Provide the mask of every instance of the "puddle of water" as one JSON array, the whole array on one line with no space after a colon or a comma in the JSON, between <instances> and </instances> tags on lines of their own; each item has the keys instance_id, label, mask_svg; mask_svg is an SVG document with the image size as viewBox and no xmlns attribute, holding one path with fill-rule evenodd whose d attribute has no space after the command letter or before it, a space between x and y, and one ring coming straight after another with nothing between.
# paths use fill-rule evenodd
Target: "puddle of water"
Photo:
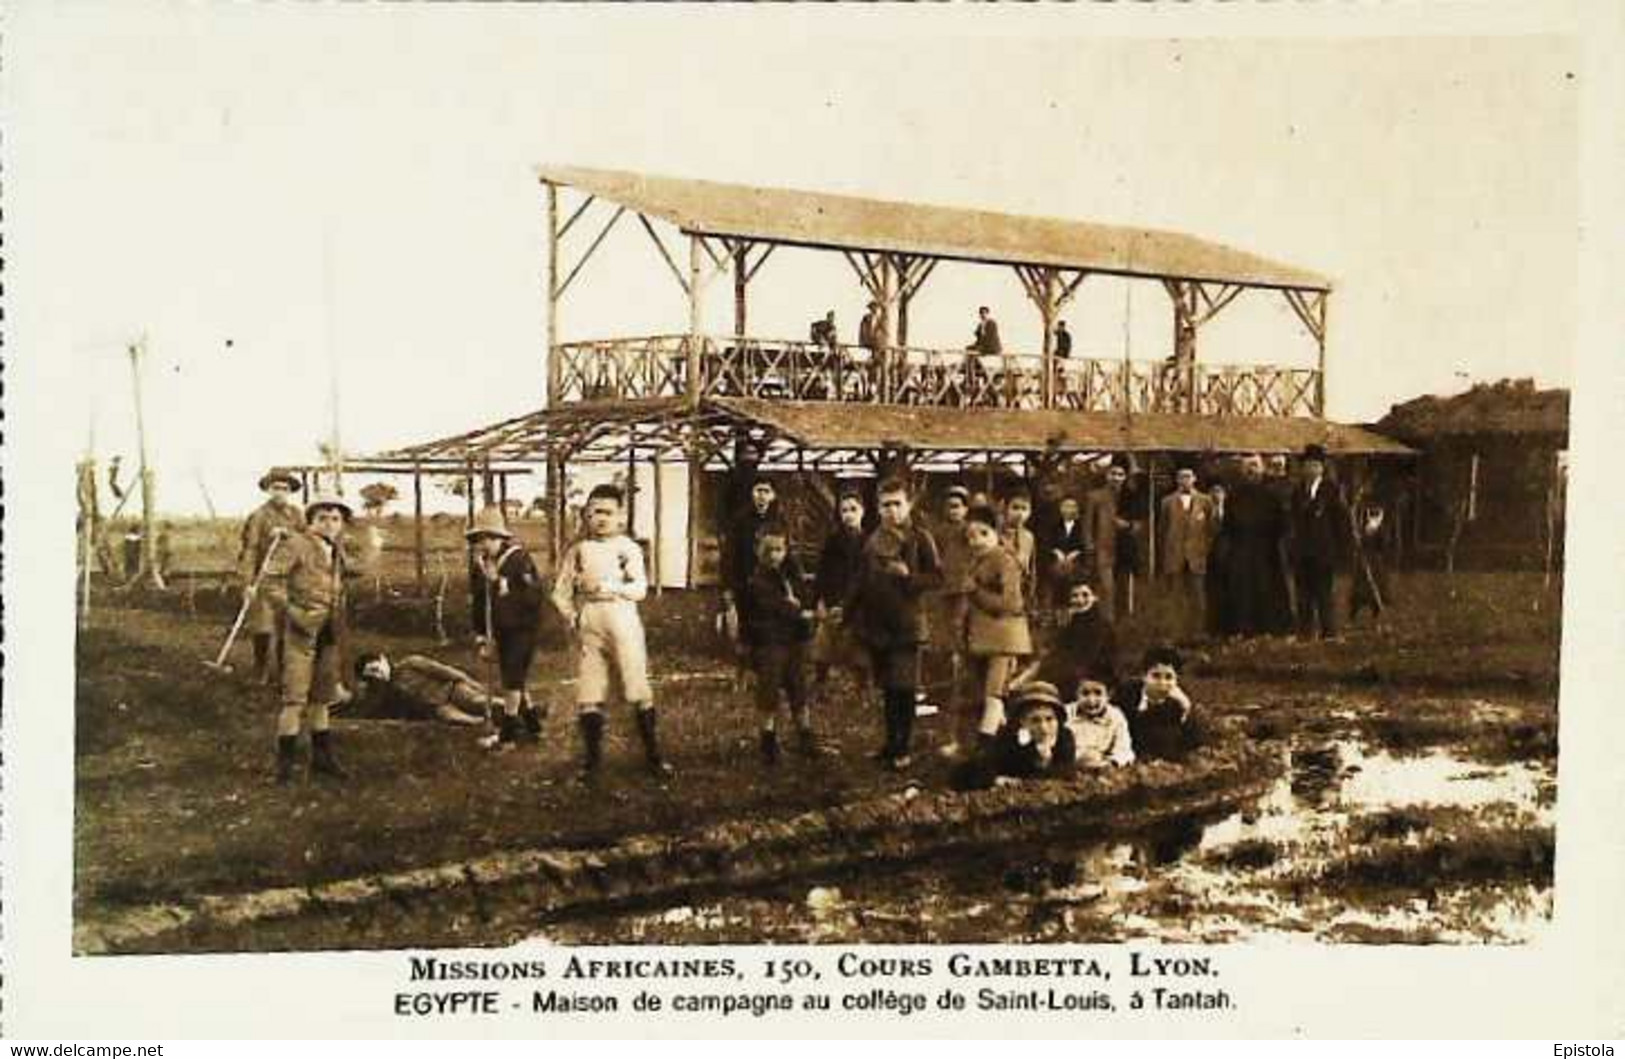
<instances>
[{"instance_id":1,"label":"puddle of water","mask_svg":"<svg viewBox=\"0 0 1625 1059\"><path fill-rule=\"evenodd\" d=\"M1353 900L1333 886L1289 884L1358 848L1350 823L1399 809L1428 828L1436 810L1487 827L1551 827L1551 768L1528 762L1489 766L1441 752L1399 757L1348 738L1293 748L1282 779L1259 801L1220 819L1175 821L1124 841L1060 844L1044 849L990 854L973 862L921 865L895 872L850 875L769 895L725 898L709 905L555 925L547 934L562 940L853 942L1092 941L1150 938L1171 942L1213 942L1272 937L1371 942L1510 942L1530 939L1551 921L1550 882L1455 884L1420 895L1401 890L1385 903ZM1416 849L1422 839L1401 827L1389 840Z\"/></svg>"}]
</instances>

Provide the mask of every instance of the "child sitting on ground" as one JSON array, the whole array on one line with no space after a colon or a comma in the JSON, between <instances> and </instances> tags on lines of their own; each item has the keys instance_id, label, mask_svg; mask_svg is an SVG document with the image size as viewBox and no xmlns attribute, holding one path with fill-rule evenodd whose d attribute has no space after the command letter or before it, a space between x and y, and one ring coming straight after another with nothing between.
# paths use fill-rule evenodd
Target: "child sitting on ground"
<instances>
[{"instance_id":1,"label":"child sitting on ground","mask_svg":"<svg viewBox=\"0 0 1625 1059\"><path fill-rule=\"evenodd\" d=\"M776 716L781 692L787 698L796 730L798 748L811 755L819 750L812 729L806 682L806 648L814 612L801 602L802 587L795 564L787 562L788 544L784 529L770 525L758 532L755 568L745 589L749 605L741 607L752 668L755 675L755 701L761 728L760 745L764 765L777 765L780 753Z\"/></svg>"},{"instance_id":2,"label":"child sitting on ground","mask_svg":"<svg viewBox=\"0 0 1625 1059\"><path fill-rule=\"evenodd\" d=\"M1066 727L1073 737L1079 768L1098 769L1132 764L1135 758L1129 724L1122 711L1109 702L1107 686L1099 680L1085 679L1080 682L1077 699L1069 709L1071 716Z\"/></svg>"},{"instance_id":3,"label":"child sitting on ground","mask_svg":"<svg viewBox=\"0 0 1625 1059\"><path fill-rule=\"evenodd\" d=\"M969 595L966 648L970 659L974 693L969 697L979 711L978 742L984 746L991 743L1005 723L1005 695L1020 658L1031 654L1032 648L1023 592L1024 577L1015 557L1001 546L995 512L986 506L972 509L966 517L965 531L971 558L968 575Z\"/></svg>"},{"instance_id":4,"label":"child sitting on ground","mask_svg":"<svg viewBox=\"0 0 1625 1059\"><path fill-rule=\"evenodd\" d=\"M1098 680L1110 688L1116 681L1116 638L1113 623L1098 604L1094 587L1085 579L1079 579L1069 587L1064 624L1057 629L1053 642L1040 661L1014 678L1014 684L1037 679L1055 685L1065 702L1077 699L1081 680Z\"/></svg>"},{"instance_id":5,"label":"child sitting on ground","mask_svg":"<svg viewBox=\"0 0 1625 1059\"><path fill-rule=\"evenodd\" d=\"M1060 777L1071 773L1077 759L1074 739L1065 722L1065 708L1054 685L1035 681L1012 690L1010 706L1013 719L1005 725L987 752L957 767L950 776L950 784L959 789L983 789L994 786L1004 786L1021 780Z\"/></svg>"},{"instance_id":6,"label":"child sitting on ground","mask_svg":"<svg viewBox=\"0 0 1625 1059\"><path fill-rule=\"evenodd\" d=\"M383 653L362 654L354 664L358 685L356 696L343 707L343 714L352 718L421 721L437 720L456 725L476 726L485 724L489 716L502 708L502 699L489 693L470 675L454 667L425 656L412 654L393 662Z\"/></svg>"},{"instance_id":7,"label":"child sitting on ground","mask_svg":"<svg viewBox=\"0 0 1625 1059\"><path fill-rule=\"evenodd\" d=\"M605 721L603 708L615 676L626 702L633 707L649 773L661 780L673 774L661 755L657 735L656 714L649 677L645 634L637 606L648 593L642 549L622 532L623 493L614 485L598 485L590 491L584 516L588 535L570 546L560 561L551 600L576 636L578 721L582 736L584 757L579 779L584 783L595 783L601 766Z\"/></svg>"},{"instance_id":8,"label":"child sitting on ground","mask_svg":"<svg viewBox=\"0 0 1625 1059\"><path fill-rule=\"evenodd\" d=\"M1179 671L1182 665L1181 655L1171 646L1151 647L1144 656L1143 677L1123 684L1113 697L1113 702L1124 714L1128 722L1132 744L1139 759L1180 760L1202 741L1203 735L1189 695L1179 682Z\"/></svg>"}]
</instances>

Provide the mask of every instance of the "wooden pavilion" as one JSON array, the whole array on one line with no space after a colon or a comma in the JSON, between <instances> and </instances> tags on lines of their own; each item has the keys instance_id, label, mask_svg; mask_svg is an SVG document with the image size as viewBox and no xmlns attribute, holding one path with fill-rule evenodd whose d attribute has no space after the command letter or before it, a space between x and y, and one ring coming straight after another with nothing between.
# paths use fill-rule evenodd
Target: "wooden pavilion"
<instances>
[{"instance_id":1,"label":"wooden pavilion","mask_svg":"<svg viewBox=\"0 0 1625 1059\"><path fill-rule=\"evenodd\" d=\"M858 475L900 465L918 471L1010 467L1030 475L1061 461L1123 451L1144 455L1295 452L1314 441L1336 457L1405 455L1410 449L1377 433L1325 420L1328 278L1180 233L575 167L543 167L538 174L546 197L547 406L528 415L369 457L369 465L410 470L459 468L474 476L494 467L545 466L557 549L564 524L566 470L594 464L620 468L635 487L642 472L653 482L649 532L657 582L696 585L706 478L731 471L748 452L751 470ZM751 282L781 247L840 254L880 313L878 336L868 347L751 335L747 299ZM688 326L673 333L562 341L562 307L610 232L621 223L637 224L688 301ZM1013 268L1042 323L1041 349L992 355L909 345L909 305L943 261ZM1171 307L1170 353L1155 360L1061 357L1053 348L1054 321L1091 274L1151 282L1165 290ZM1197 357L1201 328L1245 292L1283 297L1316 347L1316 366L1205 364ZM725 332L707 326L702 295L723 276L732 279L735 318Z\"/></svg>"}]
</instances>

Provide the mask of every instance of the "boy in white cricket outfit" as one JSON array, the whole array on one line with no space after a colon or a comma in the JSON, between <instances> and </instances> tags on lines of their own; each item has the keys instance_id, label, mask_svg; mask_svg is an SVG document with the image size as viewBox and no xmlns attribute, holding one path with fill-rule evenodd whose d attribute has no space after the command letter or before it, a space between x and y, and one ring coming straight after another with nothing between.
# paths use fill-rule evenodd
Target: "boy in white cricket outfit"
<instances>
[{"instance_id":1,"label":"boy in white cricket outfit","mask_svg":"<svg viewBox=\"0 0 1625 1059\"><path fill-rule=\"evenodd\" d=\"M577 692L579 725L585 749L581 780L590 783L596 778L601 764L605 720L603 706L610 693L612 672L617 678L624 698L634 709L649 771L660 779L673 773L660 754L656 726L656 714L649 680L645 634L636 605L646 597L648 587L642 552L637 544L621 532L623 497L618 487L600 484L589 493L584 516L588 535L570 546L561 560L551 599L576 634L578 657Z\"/></svg>"}]
</instances>

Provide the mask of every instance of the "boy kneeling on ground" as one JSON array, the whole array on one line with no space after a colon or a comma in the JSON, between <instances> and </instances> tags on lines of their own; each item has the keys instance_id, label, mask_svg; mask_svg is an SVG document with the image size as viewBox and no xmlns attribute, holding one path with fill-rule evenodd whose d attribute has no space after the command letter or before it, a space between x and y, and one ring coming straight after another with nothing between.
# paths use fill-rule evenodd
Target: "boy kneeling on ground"
<instances>
[{"instance_id":1,"label":"boy kneeling on ground","mask_svg":"<svg viewBox=\"0 0 1625 1059\"><path fill-rule=\"evenodd\" d=\"M1120 685L1112 701L1127 717L1133 748L1140 759L1180 760L1203 741L1203 733L1189 695L1180 684L1181 656L1173 647L1157 646L1147 650L1143 663L1143 677Z\"/></svg>"},{"instance_id":2,"label":"boy kneeling on ground","mask_svg":"<svg viewBox=\"0 0 1625 1059\"><path fill-rule=\"evenodd\" d=\"M637 606L646 596L648 587L641 548L621 531L623 495L619 488L608 484L595 486L588 495L585 516L587 536L571 545L562 557L552 593L552 601L576 636L578 718L585 756L579 778L584 783L594 783L601 767L605 720L603 709L614 676L625 699L634 709L648 769L656 778L668 778L673 772L661 756L657 737L656 714L649 677L645 635Z\"/></svg>"},{"instance_id":3,"label":"boy kneeling on ground","mask_svg":"<svg viewBox=\"0 0 1625 1059\"><path fill-rule=\"evenodd\" d=\"M437 720L456 725L473 726L484 725L492 713L502 709L502 698L489 694L472 676L454 667L422 655L408 655L393 663L384 653L367 653L358 658L354 667L358 682L357 696L342 709L345 715L352 718L418 721Z\"/></svg>"}]
</instances>

